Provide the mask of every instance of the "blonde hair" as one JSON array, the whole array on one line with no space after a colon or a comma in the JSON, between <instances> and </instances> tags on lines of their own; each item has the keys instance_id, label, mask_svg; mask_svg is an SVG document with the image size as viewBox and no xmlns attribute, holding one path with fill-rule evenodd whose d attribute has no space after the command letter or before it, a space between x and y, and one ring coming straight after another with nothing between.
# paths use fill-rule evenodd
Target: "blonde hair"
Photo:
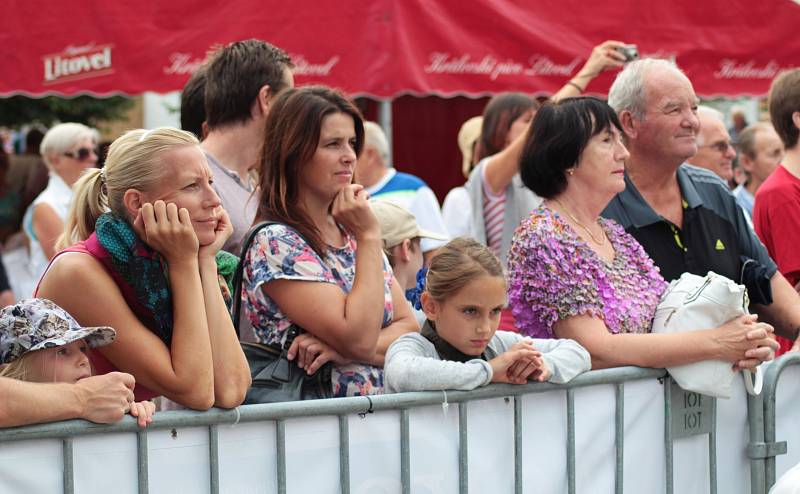
<instances>
[{"instance_id":1,"label":"blonde hair","mask_svg":"<svg viewBox=\"0 0 800 494\"><path fill-rule=\"evenodd\" d=\"M66 152L82 140L86 138L90 138L96 143L98 139L96 131L82 124L69 122L56 125L47 131L42 140L40 147L40 153L48 169L52 171L51 157Z\"/></svg>"},{"instance_id":2,"label":"blonde hair","mask_svg":"<svg viewBox=\"0 0 800 494\"><path fill-rule=\"evenodd\" d=\"M502 265L497 256L486 247L472 238L460 237L452 240L437 250L431 260L427 275L425 291L435 300L442 301L453 295L476 278L487 275L501 278L505 281Z\"/></svg>"},{"instance_id":3,"label":"blonde hair","mask_svg":"<svg viewBox=\"0 0 800 494\"><path fill-rule=\"evenodd\" d=\"M31 357L32 357L33 352L27 352L19 358L5 365L0 367L0 377L2 377L24 381L28 381L29 375L33 365Z\"/></svg>"},{"instance_id":4,"label":"blonde hair","mask_svg":"<svg viewBox=\"0 0 800 494\"><path fill-rule=\"evenodd\" d=\"M180 147L199 145L199 140L189 132L169 127L163 127L150 130L140 129L128 131L112 143L103 169L87 169L73 187L73 197L65 228L56 245L56 249L62 249L87 238L94 232L96 222L100 215L110 211L125 219L127 214L123 199L126 191L132 189L143 191L150 190L154 184L164 178L166 171L162 158L164 154Z\"/></svg>"}]
</instances>

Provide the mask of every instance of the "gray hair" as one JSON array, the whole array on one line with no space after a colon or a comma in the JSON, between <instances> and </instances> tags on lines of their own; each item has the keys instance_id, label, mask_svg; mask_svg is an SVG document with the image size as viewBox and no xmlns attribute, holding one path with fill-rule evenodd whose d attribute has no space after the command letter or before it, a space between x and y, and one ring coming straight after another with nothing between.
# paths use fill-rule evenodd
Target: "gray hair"
<instances>
[{"instance_id":1,"label":"gray hair","mask_svg":"<svg viewBox=\"0 0 800 494\"><path fill-rule=\"evenodd\" d=\"M718 110L714 108L704 105L700 105L697 109L697 113L698 119L709 119L718 121L724 125L725 120L723 114ZM700 131L697 136L697 144L701 146L705 144L702 129L702 120L701 121L701 127Z\"/></svg>"},{"instance_id":2,"label":"gray hair","mask_svg":"<svg viewBox=\"0 0 800 494\"><path fill-rule=\"evenodd\" d=\"M80 123L63 123L55 126L48 130L43 139L40 146L40 152L46 165L52 170L52 165L49 158L54 155L61 154L68 151L79 142L87 137L92 139L96 143L98 139L96 131Z\"/></svg>"},{"instance_id":3,"label":"gray hair","mask_svg":"<svg viewBox=\"0 0 800 494\"><path fill-rule=\"evenodd\" d=\"M608 104L618 113L624 110L628 111L640 120L644 118L646 112L645 89L644 75L652 68L659 67L680 75L685 78L686 76L674 62L670 60L650 58L644 58L628 63L622 71L618 73L609 91L608 98Z\"/></svg>"},{"instance_id":4,"label":"gray hair","mask_svg":"<svg viewBox=\"0 0 800 494\"><path fill-rule=\"evenodd\" d=\"M697 112L698 116L701 116L710 118L715 119L723 123L725 121L724 116L720 111L714 108L708 106L702 105L698 105Z\"/></svg>"},{"instance_id":5,"label":"gray hair","mask_svg":"<svg viewBox=\"0 0 800 494\"><path fill-rule=\"evenodd\" d=\"M377 151L383 160L385 165L388 166L389 155L388 142L385 134L381 127L377 123L370 121L364 121L365 143L365 147L372 147Z\"/></svg>"}]
</instances>

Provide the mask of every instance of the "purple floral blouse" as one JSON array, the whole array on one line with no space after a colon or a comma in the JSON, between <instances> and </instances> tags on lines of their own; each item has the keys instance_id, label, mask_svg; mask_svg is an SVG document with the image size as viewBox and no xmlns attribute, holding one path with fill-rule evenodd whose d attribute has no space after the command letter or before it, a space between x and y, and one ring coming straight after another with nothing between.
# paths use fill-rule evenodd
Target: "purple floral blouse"
<instances>
[{"instance_id":1,"label":"purple floral blouse","mask_svg":"<svg viewBox=\"0 0 800 494\"><path fill-rule=\"evenodd\" d=\"M555 211L541 205L516 230L508 260L509 278L509 302L520 333L536 338L554 338L553 326L557 321L578 315L588 315L602 318L611 333L649 333L656 307L667 285L654 264L637 241L612 220L600 219L601 224L614 248L615 258L610 264L597 255Z\"/></svg>"},{"instance_id":2,"label":"purple floral blouse","mask_svg":"<svg viewBox=\"0 0 800 494\"><path fill-rule=\"evenodd\" d=\"M284 341L287 329L293 324L281 311L277 304L260 289L262 284L281 279L320 282L335 284L347 294L351 291L355 276L356 240L347 234L345 247L329 249L323 260L294 229L278 223L263 228L255 237L245 259L243 282L243 302L244 312L252 324L258 341L264 344L280 344ZM332 396L336 397L366 395L383 393L383 369L366 364L354 363L335 367L332 370ZM384 306L382 328L391 323L393 316L391 288L393 273L387 260L384 256Z\"/></svg>"}]
</instances>

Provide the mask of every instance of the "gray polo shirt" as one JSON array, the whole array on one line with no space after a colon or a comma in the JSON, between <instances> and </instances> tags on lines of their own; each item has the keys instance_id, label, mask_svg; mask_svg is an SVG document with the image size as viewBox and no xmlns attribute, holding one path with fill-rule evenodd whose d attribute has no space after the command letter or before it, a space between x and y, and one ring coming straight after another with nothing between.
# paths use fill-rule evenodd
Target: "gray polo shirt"
<instances>
[{"instance_id":1,"label":"gray polo shirt","mask_svg":"<svg viewBox=\"0 0 800 494\"><path fill-rule=\"evenodd\" d=\"M223 206L229 215L234 231L232 235L224 244L223 249L238 256L240 255L241 245L247 232L252 225L258 208L258 197L255 186L249 179L243 180L238 173L225 167L212 155L206 151L204 151L213 175L213 187L220 197Z\"/></svg>"}]
</instances>

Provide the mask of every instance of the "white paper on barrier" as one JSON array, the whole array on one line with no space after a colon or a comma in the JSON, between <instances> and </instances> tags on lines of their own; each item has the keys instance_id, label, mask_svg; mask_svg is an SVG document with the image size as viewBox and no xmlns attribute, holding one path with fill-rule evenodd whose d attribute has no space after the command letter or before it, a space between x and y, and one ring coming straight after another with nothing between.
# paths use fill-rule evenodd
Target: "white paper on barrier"
<instances>
[{"instance_id":1,"label":"white paper on barrier","mask_svg":"<svg viewBox=\"0 0 800 494\"><path fill-rule=\"evenodd\" d=\"M664 386L656 379L629 382L624 384L624 428L625 438L623 452L623 484L624 492L639 493L660 493L664 490L665 468L664 429Z\"/></svg>"},{"instance_id":2,"label":"white paper on barrier","mask_svg":"<svg viewBox=\"0 0 800 494\"><path fill-rule=\"evenodd\" d=\"M514 404L513 397L468 402L468 426L469 492L514 492Z\"/></svg>"},{"instance_id":3,"label":"white paper on barrier","mask_svg":"<svg viewBox=\"0 0 800 494\"><path fill-rule=\"evenodd\" d=\"M381 411L361 416L357 414L348 416L350 439L350 466L351 494L400 494L401 488L400 461L400 411Z\"/></svg>"},{"instance_id":4,"label":"white paper on barrier","mask_svg":"<svg viewBox=\"0 0 800 494\"><path fill-rule=\"evenodd\" d=\"M38 440L0 443L0 493L41 493L61 492L63 484L62 475L63 462L62 457L62 441L58 439Z\"/></svg>"},{"instance_id":5,"label":"white paper on barrier","mask_svg":"<svg viewBox=\"0 0 800 494\"><path fill-rule=\"evenodd\" d=\"M286 443L287 493L292 494L303 494L307 493L324 494L340 494L339 475L339 426L337 417L309 417L289 420L285 421Z\"/></svg>"},{"instance_id":6,"label":"white paper on barrier","mask_svg":"<svg viewBox=\"0 0 800 494\"><path fill-rule=\"evenodd\" d=\"M614 492L615 463L615 389L611 384L575 389L575 404L576 492L580 494Z\"/></svg>"},{"instance_id":7,"label":"white paper on barrier","mask_svg":"<svg viewBox=\"0 0 800 494\"><path fill-rule=\"evenodd\" d=\"M791 366L784 369L778 382L776 397L776 442L788 441L788 449L787 454L776 456L776 480L782 475L800 462L800 366Z\"/></svg>"},{"instance_id":8,"label":"white paper on barrier","mask_svg":"<svg viewBox=\"0 0 800 494\"><path fill-rule=\"evenodd\" d=\"M440 405L430 406L410 410L410 451L411 491L415 494L458 494L459 481L458 454L459 449L458 420L458 404L451 404L445 413Z\"/></svg>"},{"instance_id":9,"label":"white paper on barrier","mask_svg":"<svg viewBox=\"0 0 800 494\"><path fill-rule=\"evenodd\" d=\"M567 472L566 468L567 436L566 392L562 391L551 391L547 393L523 395L522 447L523 479L524 492L555 493L567 492Z\"/></svg>"},{"instance_id":10,"label":"white paper on barrier","mask_svg":"<svg viewBox=\"0 0 800 494\"><path fill-rule=\"evenodd\" d=\"M74 485L76 493L95 493L134 494L138 493L137 442L135 434L118 433L114 434L91 435L73 438Z\"/></svg>"},{"instance_id":11,"label":"white paper on barrier","mask_svg":"<svg viewBox=\"0 0 800 494\"><path fill-rule=\"evenodd\" d=\"M277 492L277 454L275 421L244 423L234 425L218 425L219 474L220 492L228 494L256 494Z\"/></svg>"},{"instance_id":12,"label":"white paper on barrier","mask_svg":"<svg viewBox=\"0 0 800 494\"><path fill-rule=\"evenodd\" d=\"M717 426L716 445L717 465L725 465L725 472L720 471L719 466L717 477L719 493L734 492L740 491L749 493L750 479L750 462L746 452L750 439L747 410L747 393L745 389L742 373L738 373L734 381L730 399L717 399Z\"/></svg>"},{"instance_id":13,"label":"white paper on barrier","mask_svg":"<svg viewBox=\"0 0 800 494\"><path fill-rule=\"evenodd\" d=\"M148 450L149 454L148 467L149 475L148 479L150 491L156 493L168 493L187 492L202 494L209 492L210 476L209 439L207 427L187 427L183 428L152 430L148 432Z\"/></svg>"}]
</instances>

